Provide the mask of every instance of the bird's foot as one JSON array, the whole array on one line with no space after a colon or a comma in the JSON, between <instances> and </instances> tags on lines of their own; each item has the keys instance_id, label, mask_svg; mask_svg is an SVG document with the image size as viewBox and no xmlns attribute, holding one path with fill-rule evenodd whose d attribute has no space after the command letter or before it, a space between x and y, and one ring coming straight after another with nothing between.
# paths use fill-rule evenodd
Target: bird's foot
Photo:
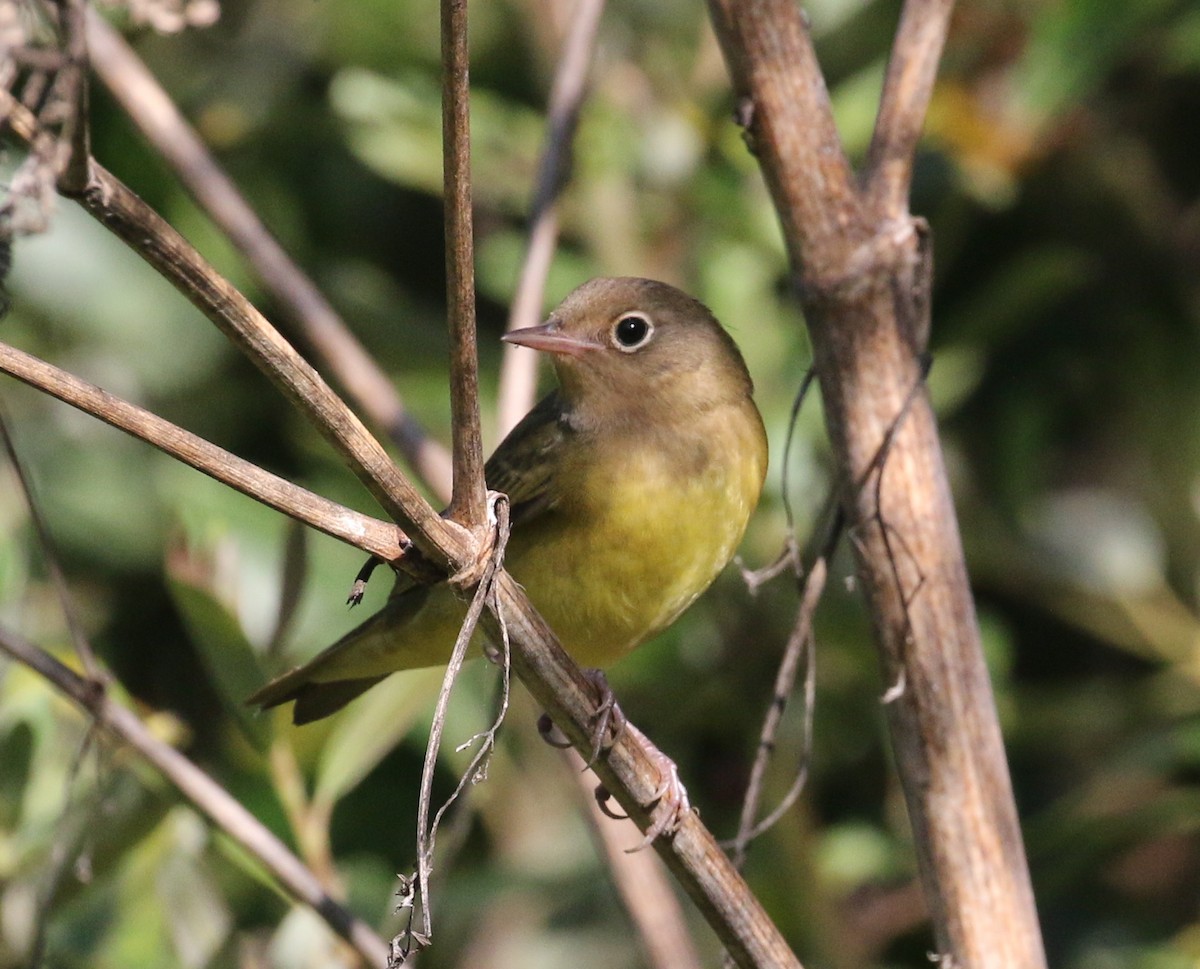
<instances>
[{"instance_id":1,"label":"bird's foot","mask_svg":"<svg viewBox=\"0 0 1200 969\"><path fill-rule=\"evenodd\" d=\"M604 673L600 669L588 668L581 671L598 693L598 703L593 718L593 727L591 737L591 753L586 766L591 768L604 750L610 748L618 742L628 725L628 721L620 707Z\"/></svg>"},{"instance_id":2,"label":"bird's foot","mask_svg":"<svg viewBox=\"0 0 1200 969\"><path fill-rule=\"evenodd\" d=\"M593 717L591 740L591 755L584 769L593 766L603 752L617 743L626 732L641 743L650 761L658 771L659 781L646 806L650 812L651 822L645 832L643 840L629 851L641 851L663 835L673 835L692 809L686 790L680 779L677 766L628 720L621 709L602 671L595 669L584 669L584 674L597 692L597 707ZM571 746L570 741L561 735L548 714L542 714L538 721L538 730L544 741L557 748L563 749ZM628 816L614 812L609 805L612 796L603 785L598 785L594 794L602 814L615 819L624 819Z\"/></svg>"},{"instance_id":3,"label":"bird's foot","mask_svg":"<svg viewBox=\"0 0 1200 969\"><path fill-rule=\"evenodd\" d=\"M693 811L686 789L679 778L678 769L674 762L660 750L634 725L626 723L624 728L635 738L640 740L651 762L659 772L660 781L647 806L650 810L651 822L640 843L627 851L631 853L643 850L663 835L672 835L678 830L686 816ZM598 785L595 791L597 803L602 813L611 818L618 820L627 819L626 815L614 812L608 805L612 794L602 785Z\"/></svg>"},{"instance_id":4,"label":"bird's foot","mask_svg":"<svg viewBox=\"0 0 1200 969\"><path fill-rule=\"evenodd\" d=\"M598 693L597 706L593 716L591 739L591 752L584 769L593 766L603 752L611 747L620 739L628 723L603 672L597 669L583 669L583 675ZM571 742L561 735L549 715L544 713L538 719L537 728L544 741L555 748L564 749L571 746Z\"/></svg>"}]
</instances>

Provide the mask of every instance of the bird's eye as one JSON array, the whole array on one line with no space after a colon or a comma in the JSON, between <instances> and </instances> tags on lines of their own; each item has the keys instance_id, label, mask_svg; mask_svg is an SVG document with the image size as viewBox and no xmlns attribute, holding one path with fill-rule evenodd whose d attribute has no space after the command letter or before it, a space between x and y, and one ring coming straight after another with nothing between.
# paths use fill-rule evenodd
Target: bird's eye
<instances>
[{"instance_id":1,"label":"bird's eye","mask_svg":"<svg viewBox=\"0 0 1200 969\"><path fill-rule=\"evenodd\" d=\"M653 332L653 327L649 320L642 316L635 314L623 316L615 325L613 331L613 337L616 347L622 351L629 352L639 348L648 342Z\"/></svg>"}]
</instances>

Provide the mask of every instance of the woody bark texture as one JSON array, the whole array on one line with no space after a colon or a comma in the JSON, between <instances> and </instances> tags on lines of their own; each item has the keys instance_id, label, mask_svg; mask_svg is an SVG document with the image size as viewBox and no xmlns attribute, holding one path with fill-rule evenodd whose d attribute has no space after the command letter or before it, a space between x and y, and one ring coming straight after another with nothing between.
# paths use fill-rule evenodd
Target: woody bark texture
<instances>
[{"instance_id":1,"label":"woody bark texture","mask_svg":"<svg viewBox=\"0 0 1200 969\"><path fill-rule=\"evenodd\" d=\"M709 0L710 11L738 95L740 115L778 211L808 326L863 595L872 617L884 674L884 703L913 830L921 876L942 963L960 969L1044 967L1045 961L1012 790L933 413L923 382L922 356L928 325L928 281L925 228L906 210L912 159L945 35L951 5L943 0L910 0L902 15L866 171L856 180L837 137L826 89L800 8L791 0Z\"/></svg>"}]
</instances>

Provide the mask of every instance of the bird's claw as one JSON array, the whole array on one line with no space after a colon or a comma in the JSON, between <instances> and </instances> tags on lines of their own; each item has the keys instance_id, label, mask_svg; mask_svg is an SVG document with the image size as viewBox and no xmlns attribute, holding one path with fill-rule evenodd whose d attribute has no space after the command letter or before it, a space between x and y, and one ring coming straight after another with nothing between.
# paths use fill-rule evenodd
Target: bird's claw
<instances>
[{"instance_id":1,"label":"bird's claw","mask_svg":"<svg viewBox=\"0 0 1200 969\"><path fill-rule=\"evenodd\" d=\"M591 751L585 766L585 770L594 766L602 753L618 742L627 726L628 721L616 700L615 696L603 673L597 669L584 669L583 674L598 694L596 710L593 715L591 738ZM548 714L543 713L538 720L537 728L544 741L553 747L564 749L571 746L570 742L555 733L555 725Z\"/></svg>"},{"instance_id":2,"label":"bird's claw","mask_svg":"<svg viewBox=\"0 0 1200 969\"><path fill-rule=\"evenodd\" d=\"M651 821L641 841L627 852L631 853L643 850L661 836L675 834L692 810L687 792L679 777L677 766L655 746L631 723L625 727L641 740L648 757L659 773L660 781L649 801ZM614 811L609 805L612 795L603 784L597 786L594 794L600 811L613 820L625 820L628 816Z\"/></svg>"},{"instance_id":3,"label":"bird's claw","mask_svg":"<svg viewBox=\"0 0 1200 969\"><path fill-rule=\"evenodd\" d=\"M640 739L649 759L659 772L660 781L649 802L653 807L651 811L651 822L639 844L627 851L631 853L643 850L663 835L673 835L678 831L684 820L693 810L685 787L680 779L677 767L673 761L653 744L645 735L631 723L626 726L636 738Z\"/></svg>"},{"instance_id":4,"label":"bird's claw","mask_svg":"<svg viewBox=\"0 0 1200 969\"><path fill-rule=\"evenodd\" d=\"M557 732L557 728L549 714L542 712L537 721L537 730L543 741L556 749L567 749L572 746L570 741Z\"/></svg>"},{"instance_id":5,"label":"bird's claw","mask_svg":"<svg viewBox=\"0 0 1200 969\"><path fill-rule=\"evenodd\" d=\"M602 671L598 669L586 669L582 672L598 693L598 700L591 737L591 754L586 764L586 768L592 768L604 750L610 748L618 742L628 725L628 721L616 700L615 695Z\"/></svg>"},{"instance_id":6,"label":"bird's claw","mask_svg":"<svg viewBox=\"0 0 1200 969\"><path fill-rule=\"evenodd\" d=\"M607 817L614 820L628 820L628 815L622 814L614 811L608 804L612 799L612 795L604 784L598 784L594 791L594 797L600 811Z\"/></svg>"},{"instance_id":7,"label":"bird's claw","mask_svg":"<svg viewBox=\"0 0 1200 969\"><path fill-rule=\"evenodd\" d=\"M598 694L591 736L591 755L585 766L585 770L594 766L602 753L616 744L627 731L639 741L659 775L659 783L651 795L646 806L650 813L650 823L641 842L628 851L634 852L643 850L661 836L675 834L688 814L693 810L686 790L680 779L677 766L625 717L603 673L597 669L588 669L583 672ZM556 728L549 715L544 713L538 719L538 730L544 741L557 748L569 748L570 742L555 735ZM628 816L615 812L609 805L611 793L601 783L595 790L596 801L602 813L615 820L625 820Z\"/></svg>"}]
</instances>

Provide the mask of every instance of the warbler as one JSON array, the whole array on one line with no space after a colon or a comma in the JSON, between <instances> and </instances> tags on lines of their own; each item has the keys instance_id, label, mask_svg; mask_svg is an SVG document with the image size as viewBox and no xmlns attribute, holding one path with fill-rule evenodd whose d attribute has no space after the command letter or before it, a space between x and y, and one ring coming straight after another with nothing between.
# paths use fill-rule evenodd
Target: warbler
<instances>
[{"instance_id":1,"label":"warbler","mask_svg":"<svg viewBox=\"0 0 1200 969\"><path fill-rule=\"evenodd\" d=\"M668 284L641 278L597 278L573 290L542 325L511 331L503 340L551 354L559 386L535 406L498 447L484 468L488 487L509 496L511 532L504 563L578 664L605 668L674 621L709 585L733 556L760 496L767 465L767 441L748 370L734 342L704 304ZM448 585L419 585L402 575L384 608L306 664L273 680L248 700L264 709L295 700L293 719L298 725L327 716L394 671L446 663L467 607Z\"/></svg>"}]
</instances>

